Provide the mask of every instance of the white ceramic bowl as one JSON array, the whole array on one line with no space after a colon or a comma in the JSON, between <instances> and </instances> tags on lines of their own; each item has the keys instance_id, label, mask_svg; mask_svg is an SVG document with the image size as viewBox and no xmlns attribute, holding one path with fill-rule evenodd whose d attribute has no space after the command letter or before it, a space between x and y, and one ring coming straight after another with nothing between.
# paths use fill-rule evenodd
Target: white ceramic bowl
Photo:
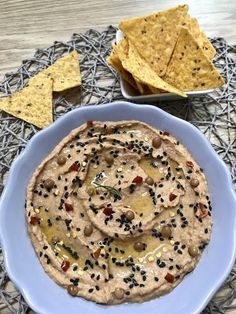
<instances>
[{"instance_id":1,"label":"white ceramic bowl","mask_svg":"<svg viewBox=\"0 0 236 314\"><path fill-rule=\"evenodd\" d=\"M32 309L38 313L51 314L75 314L79 313L96 314L100 313L111 314L120 314L127 313L131 314L152 313L189 314L200 313L227 277L234 263L236 251L236 200L229 172L202 133L192 125L169 114L156 107L135 105L125 102L118 102L105 105L83 107L67 113L50 126L36 134L29 142L25 150L12 164L7 182L0 203L0 237L4 255L6 268L11 279L19 289ZM80 298L74 298L68 295L66 290L54 283L44 271L35 253L27 232L24 208L26 187L35 169L39 164L61 140L73 129L79 126L88 120L115 121L133 119L143 121L153 126L170 132L187 147L195 159L204 170L208 181L213 207L212 217L214 223L211 241L204 251L202 258L194 271L186 276L182 282L170 293L162 297L140 304L125 304L113 306L105 306L96 304Z\"/></svg>"},{"instance_id":2,"label":"white ceramic bowl","mask_svg":"<svg viewBox=\"0 0 236 314\"><path fill-rule=\"evenodd\" d=\"M128 82L121 78L120 77L121 92L124 98L139 103L151 103L159 101L172 100L182 99L184 98L180 96L172 93L150 94L151 95L140 95ZM192 97L199 96L203 96L215 90L213 89L209 89L207 90L186 92L187 97L191 98ZM120 41L124 36L121 30L118 29L116 35L116 43L119 43Z\"/></svg>"}]
</instances>

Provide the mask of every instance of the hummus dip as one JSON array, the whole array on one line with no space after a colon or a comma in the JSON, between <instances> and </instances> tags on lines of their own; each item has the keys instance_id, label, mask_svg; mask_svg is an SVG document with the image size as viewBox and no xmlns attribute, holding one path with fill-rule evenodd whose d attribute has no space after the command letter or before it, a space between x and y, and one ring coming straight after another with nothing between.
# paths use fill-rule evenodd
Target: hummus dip
<instances>
[{"instance_id":1,"label":"hummus dip","mask_svg":"<svg viewBox=\"0 0 236 314\"><path fill-rule=\"evenodd\" d=\"M200 258L204 248L209 241L212 227L211 212L212 208L208 193L208 188L205 176L186 148L167 132L155 129L144 123L137 121L103 122L89 121L65 137L36 170L28 186L26 210L29 234L36 252L44 269L52 279L65 288L71 296L79 296L102 304L114 304L126 302L142 302L166 293L173 289L187 273L193 270Z\"/></svg>"}]
</instances>

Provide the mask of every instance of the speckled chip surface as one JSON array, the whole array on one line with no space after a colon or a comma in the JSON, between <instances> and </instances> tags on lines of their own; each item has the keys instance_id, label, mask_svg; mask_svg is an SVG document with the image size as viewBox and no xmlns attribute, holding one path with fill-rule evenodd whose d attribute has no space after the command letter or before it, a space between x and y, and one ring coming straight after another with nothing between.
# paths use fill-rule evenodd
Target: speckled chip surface
<instances>
[{"instance_id":1,"label":"speckled chip surface","mask_svg":"<svg viewBox=\"0 0 236 314\"><path fill-rule=\"evenodd\" d=\"M216 51L212 44L210 42L206 35L200 29L199 23L198 22L196 18L192 18L189 14L187 14L183 27L187 28L199 45L199 47L203 50L205 55L207 56L209 60L212 60L214 57L216 53Z\"/></svg>"},{"instance_id":2,"label":"speckled chip surface","mask_svg":"<svg viewBox=\"0 0 236 314\"><path fill-rule=\"evenodd\" d=\"M72 51L72 52L60 58L53 64L43 71L47 76L52 78L53 82L53 91L56 92L64 91L64 90L79 86L81 85L81 78L79 60L79 56L77 52L76 51Z\"/></svg>"},{"instance_id":3,"label":"speckled chip surface","mask_svg":"<svg viewBox=\"0 0 236 314\"><path fill-rule=\"evenodd\" d=\"M142 83L149 85L155 88L164 90L170 92L172 92L176 94L184 97L185 93L164 81L161 77L158 76L144 59L140 57L135 47L124 38L117 46L115 49L119 58L121 61L123 67Z\"/></svg>"},{"instance_id":4,"label":"speckled chip surface","mask_svg":"<svg viewBox=\"0 0 236 314\"><path fill-rule=\"evenodd\" d=\"M44 74L40 73L34 77L29 80L27 85L21 90L14 93L10 96L2 98L0 101L0 109L4 110L4 111L36 126L39 128L43 128L48 126L53 122L52 107L52 79Z\"/></svg>"},{"instance_id":5,"label":"speckled chip surface","mask_svg":"<svg viewBox=\"0 0 236 314\"><path fill-rule=\"evenodd\" d=\"M191 34L186 28L182 28L173 54L169 64L167 70L166 74L164 78L169 84L172 84L178 88L185 91L189 91L207 89L218 87L223 85L224 81L220 74L205 54L203 49L199 45L199 44L194 38Z\"/></svg>"},{"instance_id":6,"label":"speckled chip surface","mask_svg":"<svg viewBox=\"0 0 236 314\"><path fill-rule=\"evenodd\" d=\"M130 83L140 95L146 95L166 93L175 94L179 96L186 96L185 92L203 91L224 86L224 81L220 74L211 62L215 55L216 51L206 35L201 30L197 19L189 15L187 5L180 5L171 9L136 18L127 19L120 22L117 40L117 46L113 45L113 49L112 54L116 53L116 58L120 59L119 68L114 63L110 62L110 65L114 67L123 78L129 83L129 78L127 71L131 75L130 78L134 79ZM193 63L201 62L205 63L200 67ZM192 67L196 73L189 75ZM187 49L187 53L184 58L183 49ZM128 95L130 91L125 91L123 95ZM196 52L196 45L200 51ZM123 75L125 70L126 76ZM113 58L111 57L108 62Z\"/></svg>"},{"instance_id":7,"label":"speckled chip surface","mask_svg":"<svg viewBox=\"0 0 236 314\"><path fill-rule=\"evenodd\" d=\"M188 9L188 5L182 5L171 9L155 13L147 16L128 19L120 22L119 27L123 32L131 43L134 45L138 52L152 67L159 77L164 75L180 31L182 24L185 20Z\"/></svg>"}]
</instances>

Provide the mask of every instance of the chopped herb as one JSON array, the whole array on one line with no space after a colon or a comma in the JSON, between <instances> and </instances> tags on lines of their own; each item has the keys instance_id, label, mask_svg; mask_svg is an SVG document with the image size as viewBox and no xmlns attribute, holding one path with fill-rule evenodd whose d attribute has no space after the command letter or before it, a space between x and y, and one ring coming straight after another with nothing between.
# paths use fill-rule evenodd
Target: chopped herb
<instances>
[{"instance_id":1,"label":"chopped herb","mask_svg":"<svg viewBox=\"0 0 236 314\"><path fill-rule=\"evenodd\" d=\"M120 191L111 186L105 185L100 184L96 182L93 182L98 186L95 188L103 188L105 189L112 194L120 198L122 197L120 196L122 196Z\"/></svg>"}]
</instances>

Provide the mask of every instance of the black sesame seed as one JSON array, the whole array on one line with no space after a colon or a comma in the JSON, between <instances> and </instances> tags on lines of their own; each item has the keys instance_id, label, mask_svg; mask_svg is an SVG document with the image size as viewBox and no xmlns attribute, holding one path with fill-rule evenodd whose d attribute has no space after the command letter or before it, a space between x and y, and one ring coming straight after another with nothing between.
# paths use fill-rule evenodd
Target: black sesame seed
<instances>
[{"instance_id":1,"label":"black sesame seed","mask_svg":"<svg viewBox=\"0 0 236 314\"><path fill-rule=\"evenodd\" d=\"M166 266L165 262L162 261L159 265L160 268L164 268Z\"/></svg>"}]
</instances>

